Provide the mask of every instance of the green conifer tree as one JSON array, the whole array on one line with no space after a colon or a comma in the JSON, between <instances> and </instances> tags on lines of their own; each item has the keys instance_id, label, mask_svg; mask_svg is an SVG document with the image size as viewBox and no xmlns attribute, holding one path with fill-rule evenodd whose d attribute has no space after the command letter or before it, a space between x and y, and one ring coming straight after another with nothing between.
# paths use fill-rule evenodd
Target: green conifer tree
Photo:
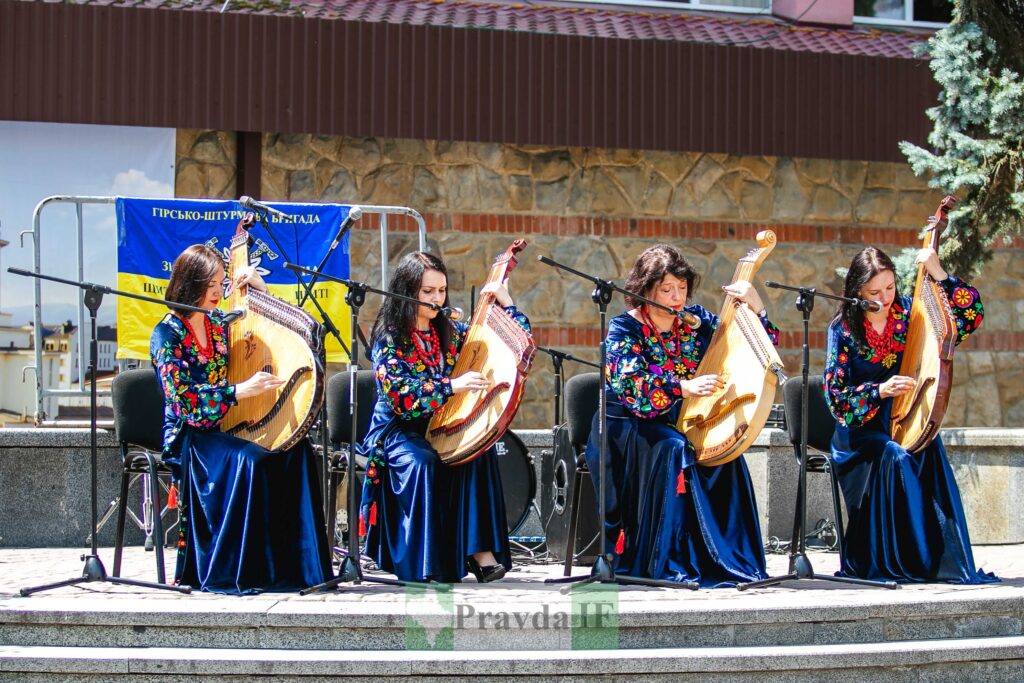
<instances>
[{"instance_id":1,"label":"green conifer tree","mask_svg":"<svg viewBox=\"0 0 1024 683\"><path fill-rule=\"evenodd\" d=\"M998 240L1007 241L1024 230L1024 33L1024 0L956 0L953 21L930 39L927 45L935 78L942 88L939 105L926 112L935 125L928 139L933 152L904 141L901 147L916 175L929 175L929 186L957 195L960 201L943 236L942 261L947 270L970 279L992 257L991 245ZM906 250L896 260L904 282L912 286L913 250Z\"/></svg>"}]
</instances>

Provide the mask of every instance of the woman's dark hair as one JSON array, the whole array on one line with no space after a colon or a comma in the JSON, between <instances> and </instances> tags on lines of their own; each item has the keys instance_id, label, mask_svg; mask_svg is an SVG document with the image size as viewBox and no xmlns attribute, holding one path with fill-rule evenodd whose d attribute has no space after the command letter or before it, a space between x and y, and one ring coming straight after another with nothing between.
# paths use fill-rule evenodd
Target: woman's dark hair
<instances>
[{"instance_id":1,"label":"woman's dark hair","mask_svg":"<svg viewBox=\"0 0 1024 683\"><path fill-rule=\"evenodd\" d=\"M438 271L447 277L447 270L444 264L438 257L426 252L413 252L403 257L393 273L389 288L390 292L417 299L424 274L428 270ZM381 306L371 333L371 346L388 333L390 327L397 330L398 338L394 341L400 345L409 343L416 322L419 305L393 298L386 298ZM439 316L432 321L439 337L442 353L446 349L451 338L451 326ZM447 291L442 306L449 306Z\"/></svg>"},{"instance_id":2,"label":"woman's dark hair","mask_svg":"<svg viewBox=\"0 0 1024 683\"><path fill-rule=\"evenodd\" d=\"M208 286L217 274L219 268L224 266L223 256L216 250L203 244L195 244L184 250L173 263L171 274L164 297L169 308L180 315L185 316L191 315L191 311L177 307L173 304L182 304L190 306L198 306L203 302Z\"/></svg>"},{"instance_id":3,"label":"woman's dark hair","mask_svg":"<svg viewBox=\"0 0 1024 683\"><path fill-rule=\"evenodd\" d=\"M871 279L885 271L891 271L895 278L896 272L895 265L887 254L873 246L867 246L854 256L847 273L844 288L844 296L852 298L860 298L860 292ZM855 340L862 346L867 344L864 330L864 311L858 306L843 301L839 307L837 315L842 318ZM897 292L899 287L897 282Z\"/></svg>"},{"instance_id":4,"label":"woman's dark hair","mask_svg":"<svg viewBox=\"0 0 1024 683\"><path fill-rule=\"evenodd\" d=\"M700 277L689 262L677 248L667 244L658 244L648 248L638 256L624 284L624 289L635 294L644 296L668 274L687 282L688 297L699 286ZM631 308L638 308L642 302L626 295L626 303Z\"/></svg>"}]
</instances>

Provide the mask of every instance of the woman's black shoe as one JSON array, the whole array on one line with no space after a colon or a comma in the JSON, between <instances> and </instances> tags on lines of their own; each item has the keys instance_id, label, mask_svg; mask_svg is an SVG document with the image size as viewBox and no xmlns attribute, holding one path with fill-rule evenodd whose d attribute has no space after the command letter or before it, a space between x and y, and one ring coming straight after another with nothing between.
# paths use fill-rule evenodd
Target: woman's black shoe
<instances>
[{"instance_id":1,"label":"woman's black shoe","mask_svg":"<svg viewBox=\"0 0 1024 683\"><path fill-rule=\"evenodd\" d=\"M479 583L485 583L495 581L503 578L506 572L506 568L502 564L497 564L481 567L475 559L471 557L467 561L467 566L470 571L476 578Z\"/></svg>"}]
</instances>

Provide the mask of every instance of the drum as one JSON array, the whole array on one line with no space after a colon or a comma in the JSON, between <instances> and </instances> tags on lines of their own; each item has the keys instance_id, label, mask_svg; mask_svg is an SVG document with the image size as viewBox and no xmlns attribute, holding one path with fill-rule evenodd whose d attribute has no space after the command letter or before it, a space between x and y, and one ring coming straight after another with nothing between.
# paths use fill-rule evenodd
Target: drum
<instances>
[{"instance_id":1,"label":"drum","mask_svg":"<svg viewBox=\"0 0 1024 683\"><path fill-rule=\"evenodd\" d=\"M509 430L495 444L503 491L509 536L514 535L525 522L536 494L536 475L528 449L519 437Z\"/></svg>"}]
</instances>

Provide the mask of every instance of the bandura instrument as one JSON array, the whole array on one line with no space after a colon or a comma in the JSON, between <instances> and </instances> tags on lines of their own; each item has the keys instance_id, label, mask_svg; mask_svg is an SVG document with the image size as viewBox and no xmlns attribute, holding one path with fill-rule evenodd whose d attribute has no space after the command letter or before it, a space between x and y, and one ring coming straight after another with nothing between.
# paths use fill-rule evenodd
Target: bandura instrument
<instances>
[{"instance_id":1,"label":"bandura instrument","mask_svg":"<svg viewBox=\"0 0 1024 683\"><path fill-rule=\"evenodd\" d=\"M952 381L952 365L957 335L956 322L943 288L928 274L923 264L919 263L908 326L906 344L898 374L914 378L916 382L913 391L894 397L891 415L891 434L893 439L909 451L916 452L927 446L937 434L947 407ZM956 198L948 195L941 202L923 240L922 247L930 247L938 253L940 233L947 223L946 212L955 205Z\"/></svg>"},{"instance_id":2,"label":"bandura instrument","mask_svg":"<svg viewBox=\"0 0 1024 683\"><path fill-rule=\"evenodd\" d=\"M533 338L497 302L492 293L486 292L481 295L451 376L456 377L471 371L481 372L490 381L490 389L453 394L432 417L427 428L426 438L435 449L443 463L453 465L469 462L492 446L508 428L520 405L524 385L536 348ZM492 265L486 284L505 282L517 263L516 254L526 247L526 240L515 241Z\"/></svg>"},{"instance_id":3,"label":"bandura instrument","mask_svg":"<svg viewBox=\"0 0 1024 683\"><path fill-rule=\"evenodd\" d=\"M221 423L221 430L258 444L271 451L286 450L303 438L317 415L324 400L323 364L319 362L323 352L319 324L302 309L248 286L231 290L225 301L225 309L241 309L246 315L228 325L229 350L228 381L233 384L243 382L258 371L264 371L286 380L284 385L256 396L242 399L228 411ZM231 243L227 277L249 264L249 230L254 222L253 214L246 214L239 223Z\"/></svg>"},{"instance_id":4,"label":"bandura instrument","mask_svg":"<svg viewBox=\"0 0 1024 683\"><path fill-rule=\"evenodd\" d=\"M719 315L719 322L694 376L718 374L726 386L709 396L685 398L676 425L695 449L697 463L703 465L720 465L735 459L747 449L764 426L771 410L778 384L785 380L782 363L774 346L757 315L748 305L728 294ZM756 236L758 247L751 250L739 261L732 281L751 280L776 243L775 233L767 229Z\"/></svg>"}]
</instances>

